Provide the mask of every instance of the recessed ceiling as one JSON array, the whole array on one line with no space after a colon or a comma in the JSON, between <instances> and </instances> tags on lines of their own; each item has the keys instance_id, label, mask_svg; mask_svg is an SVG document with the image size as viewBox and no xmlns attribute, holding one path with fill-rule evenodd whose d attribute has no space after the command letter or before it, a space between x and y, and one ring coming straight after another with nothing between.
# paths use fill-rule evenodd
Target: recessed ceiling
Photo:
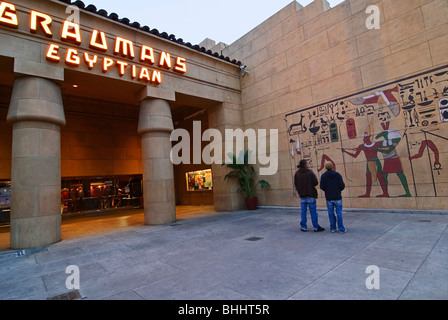
<instances>
[{"instance_id":1,"label":"recessed ceiling","mask_svg":"<svg viewBox=\"0 0 448 320\"><path fill-rule=\"evenodd\" d=\"M137 95L144 87L144 85L110 78L66 69L64 76L64 82L62 85L62 93L66 95L86 98L90 98L95 100L110 101L116 103L122 103L130 105L140 105L137 99Z\"/></svg>"}]
</instances>

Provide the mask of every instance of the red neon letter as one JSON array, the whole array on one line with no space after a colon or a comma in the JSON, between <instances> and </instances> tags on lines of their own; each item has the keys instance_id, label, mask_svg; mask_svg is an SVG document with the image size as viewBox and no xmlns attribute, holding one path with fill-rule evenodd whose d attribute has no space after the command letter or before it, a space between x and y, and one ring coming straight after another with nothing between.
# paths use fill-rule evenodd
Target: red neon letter
<instances>
[{"instance_id":1,"label":"red neon letter","mask_svg":"<svg viewBox=\"0 0 448 320\"><path fill-rule=\"evenodd\" d=\"M90 43L90 47L101 51L107 51L108 49L105 33L101 31L100 33L98 30L93 30L91 39ZM98 33L100 36L100 42L98 42Z\"/></svg>"},{"instance_id":2,"label":"red neon letter","mask_svg":"<svg viewBox=\"0 0 448 320\"><path fill-rule=\"evenodd\" d=\"M1 2L0 5L0 24L15 28L18 28L18 20L15 7L14 5L6 2Z\"/></svg>"},{"instance_id":3,"label":"red neon letter","mask_svg":"<svg viewBox=\"0 0 448 320\"><path fill-rule=\"evenodd\" d=\"M73 49L68 49L66 57L66 63L73 66L79 66L80 64L80 58L79 58L77 50Z\"/></svg>"},{"instance_id":4,"label":"red neon letter","mask_svg":"<svg viewBox=\"0 0 448 320\"><path fill-rule=\"evenodd\" d=\"M169 68L167 69L171 68L172 64L171 63L171 57L169 53L162 51L160 57L159 66Z\"/></svg>"},{"instance_id":5,"label":"red neon letter","mask_svg":"<svg viewBox=\"0 0 448 320\"><path fill-rule=\"evenodd\" d=\"M133 42L129 40L119 37L117 37L116 40L114 53L117 54L121 53L123 57L128 56L132 58L134 58L135 57L134 50Z\"/></svg>"},{"instance_id":6,"label":"red neon letter","mask_svg":"<svg viewBox=\"0 0 448 320\"><path fill-rule=\"evenodd\" d=\"M46 59L53 62L58 62L60 61L60 57L58 55L59 46L54 44L51 44L47 50Z\"/></svg>"},{"instance_id":7,"label":"red neon letter","mask_svg":"<svg viewBox=\"0 0 448 320\"><path fill-rule=\"evenodd\" d=\"M143 67L141 70L139 77L140 80L146 79L149 83L150 81L150 77L149 72L147 68Z\"/></svg>"},{"instance_id":8,"label":"red neon letter","mask_svg":"<svg viewBox=\"0 0 448 320\"><path fill-rule=\"evenodd\" d=\"M42 29L46 36L51 37L52 37L52 33L50 28L52 23L52 18L48 15L33 10L31 11L30 22L30 30L33 34L37 32L37 28L38 20Z\"/></svg>"},{"instance_id":9,"label":"red neon letter","mask_svg":"<svg viewBox=\"0 0 448 320\"><path fill-rule=\"evenodd\" d=\"M88 64L88 68L91 70L97 62L98 57L95 55L93 55L93 59L92 57L91 59L88 53L84 53L84 58L87 64Z\"/></svg>"},{"instance_id":10,"label":"red neon letter","mask_svg":"<svg viewBox=\"0 0 448 320\"><path fill-rule=\"evenodd\" d=\"M186 73L187 72L186 59L181 57L177 57L176 61L176 65L174 69L174 70L182 73Z\"/></svg>"},{"instance_id":11,"label":"red neon letter","mask_svg":"<svg viewBox=\"0 0 448 320\"><path fill-rule=\"evenodd\" d=\"M132 69L131 78L134 79L137 77L137 69L136 65L132 65Z\"/></svg>"},{"instance_id":12,"label":"red neon letter","mask_svg":"<svg viewBox=\"0 0 448 320\"><path fill-rule=\"evenodd\" d=\"M151 81L156 83L159 84L163 81L162 80L161 72L157 70L154 70L152 74L152 78Z\"/></svg>"},{"instance_id":13,"label":"red neon letter","mask_svg":"<svg viewBox=\"0 0 448 320\"><path fill-rule=\"evenodd\" d=\"M104 73L108 71L108 70L114 63L114 61L112 59L108 58L104 58L103 61L103 71Z\"/></svg>"},{"instance_id":14,"label":"red neon letter","mask_svg":"<svg viewBox=\"0 0 448 320\"><path fill-rule=\"evenodd\" d=\"M141 54L140 61L145 62L145 61L149 61L152 65L153 64L155 63L154 52L153 48L143 45L141 49Z\"/></svg>"},{"instance_id":15,"label":"red neon letter","mask_svg":"<svg viewBox=\"0 0 448 320\"><path fill-rule=\"evenodd\" d=\"M62 33L61 35L61 39L67 41L72 40L77 44L81 44L81 35L79 25L75 23L69 21L65 21L63 25ZM69 29L74 29L74 31L69 31Z\"/></svg>"},{"instance_id":16,"label":"red neon letter","mask_svg":"<svg viewBox=\"0 0 448 320\"><path fill-rule=\"evenodd\" d=\"M128 64L126 62L120 61L115 62L120 66L120 76L123 76L125 74L125 70Z\"/></svg>"}]
</instances>

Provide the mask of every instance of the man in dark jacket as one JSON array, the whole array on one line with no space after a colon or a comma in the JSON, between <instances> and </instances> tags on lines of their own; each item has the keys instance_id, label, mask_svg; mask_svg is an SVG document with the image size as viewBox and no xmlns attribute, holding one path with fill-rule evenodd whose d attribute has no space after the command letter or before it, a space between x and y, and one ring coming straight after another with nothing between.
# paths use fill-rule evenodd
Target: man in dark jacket
<instances>
[{"instance_id":1,"label":"man in dark jacket","mask_svg":"<svg viewBox=\"0 0 448 320\"><path fill-rule=\"evenodd\" d=\"M325 193L327 203L327 207L330 223L330 229L332 233L336 232L336 219L334 211L336 210L337 222L338 229L340 233L345 233L347 232L343 224L342 211L342 197L341 193L345 188L345 184L342 177L338 172L334 171L331 163L327 163L325 166L327 172L323 174L321 178L320 187Z\"/></svg>"},{"instance_id":2,"label":"man in dark jacket","mask_svg":"<svg viewBox=\"0 0 448 320\"><path fill-rule=\"evenodd\" d=\"M306 233L307 229L307 206L309 206L313 227L315 232L320 232L326 230L318 225L318 217L316 209L316 205L317 193L316 187L318 184L318 180L313 171L309 169L309 163L305 160L301 160L301 161L298 167L299 169L296 173L294 179L296 189L300 197L301 207L301 230Z\"/></svg>"}]
</instances>

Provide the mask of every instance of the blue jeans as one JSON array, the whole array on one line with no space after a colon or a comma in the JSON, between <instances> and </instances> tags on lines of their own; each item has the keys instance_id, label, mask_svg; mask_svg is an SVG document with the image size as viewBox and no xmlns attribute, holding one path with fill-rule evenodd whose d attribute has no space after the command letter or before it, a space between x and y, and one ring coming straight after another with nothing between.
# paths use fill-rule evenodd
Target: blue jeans
<instances>
[{"instance_id":1,"label":"blue jeans","mask_svg":"<svg viewBox=\"0 0 448 320\"><path fill-rule=\"evenodd\" d=\"M331 201L327 201L327 207L330 223L330 229L332 230L336 230L336 216L337 218L337 226L339 230L339 231L344 232L345 228L343 224L342 211L342 200L333 200ZM333 211L336 211L336 215L335 217L335 212Z\"/></svg>"},{"instance_id":2,"label":"blue jeans","mask_svg":"<svg viewBox=\"0 0 448 320\"><path fill-rule=\"evenodd\" d=\"M301 227L303 230L307 230L307 206L309 206L310 214L311 214L311 218L314 230L316 230L320 227L318 223L318 215L316 209L317 206L315 198L302 198L300 199L301 207Z\"/></svg>"}]
</instances>

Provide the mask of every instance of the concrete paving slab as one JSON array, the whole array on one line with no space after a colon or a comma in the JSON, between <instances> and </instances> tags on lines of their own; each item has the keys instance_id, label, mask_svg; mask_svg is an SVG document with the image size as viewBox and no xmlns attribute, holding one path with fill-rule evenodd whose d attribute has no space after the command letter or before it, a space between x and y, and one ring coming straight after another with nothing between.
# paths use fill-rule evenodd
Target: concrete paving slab
<instances>
[{"instance_id":1,"label":"concrete paving slab","mask_svg":"<svg viewBox=\"0 0 448 320\"><path fill-rule=\"evenodd\" d=\"M235 264L231 263L225 264L215 264L210 266L223 282L225 286L233 290L250 296L257 300L262 299L267 299L282 300L287 298L308 284L308 280L287 272L279 272L279 270L272 268L266 265L262 265L253 262L249 264L245 263Z\"/></svg>"},{"instance_id":2,"label":"concrete paving slab","mask_svg":"<svg viewBox=\"0 0 448 320\"><path fill-rule=\"evenodd\" d=\"M224 285L218 285L202 292L196 293L196 299L199 300L254 300L254 297L236 291L229 288Z\"/></svg>"},{"instance_id":3,"label":"concrete paving slab","mask_svg":"<svg viewBox=\"0 0 448 320\"><path fill-rule=\"evenodd\" d=\"M290 273L301 277L308 280L310 282L317 279L338 265L346 259L344 256L341 256L334 252L330 251L325 252L318 250L302 250L302 252L297 252L278 259L272 260L270 262L266 262L265 264L282 272Z\"/></svg>"},{"instance_id":4,"label":"concrete paving slab","mask_svg":"<svg viewBox=\"0 0 448 320\"><path fill-rule=\"evenodd\" d=\"M195 300L206 291L208 291L220 284L221 284L219 278L212 272L208 268L200 267L180 273L152 283L147 285L137 287L134 291L140 296L145 299L154 300L172 300L176 299L185 300Z\"/></svg>"},{"instance_id":5,"label":"concrete paving slab","mask_svg":"<svg viewBox=\"0 0 448 320\"><path fill-rule=\"evenodd\" d=\"M432 252L424 262L399 298L403 300L448 300L448 268L447 270L448 256L446 253L438 252Z\"/></svg>"},{"instance_id":6,"label":"concrete paving slab","mask_svg":"<svg viewBox=\"0 0 448 320\"><path fill-rule=\"evenodd\" d=\"M220 256L214 252L210 250L199 248L195 248L191 250L189 250L187 255L184 249L175 250L171 252L166 254L159 259L164 263L179 268L183 270L188 270L209 263L210 260L214 260Z\"/></svg>"},{"instance_id":7,"label":"concrete paving slab","mask_svg":"<svg viewBox=\"0 0 448 320\"><path fill-rule=\"evenodd\" d=\"M0 296L2 300L22 300L33 299L33 297L43 292L47 292L43 282L41 278L32 275L26 274L21 274L20 280L16 278L8 280L6 277L0 284Z\"/></svg>"},{"instance_id":8,"label":"concrete paving slab","mask_svg":"<svg viewBox=\"0 0 448 320\"><path fill-rule=\"evenodd\" d=\"M85 254L86 252L81 249L80 247L76 246L77 247L66 248L62 246L63 247L54 247L49 250L46 250L35 255L36 262L39 264L42 262L46 263L63 259L65 259L68 257L78 257L81 255Z\"/></svg>"},{"instance_id":9,"label":"concrete paving slab","mask_svg":"<svg viewBox=\"0 0 448 320\"><path fill-rule=\"evenodd\" d=\"M331 300L394 300L398 298L412 277L413 273L387 269L385 268L380 268L379 286L379 290L373 289L369 290L366 286L366 279L370 276L366 272L367 265L351 262L344 262L339 265L306 287L301 290L290 298L292 300L316 299Z\"/></svg>"},{"instance_id":10,"label":"concrete paving slab","mask_svg":"<svg viewBox=\"0 0 448 320\"><path fill-rule=\"evenodd\" d=\"M0 278L5 279L20 274L17 271L23 268L36 268L36 261L34 256L30 255L21 257L13 256L8 253L8 258L0 261Z\"/></svg>"},{"instance_id":11,"label":"concrete paving slab","mask_svg":"<svg viewBox=\"0 0 448 320\"><path fill-rule=\"evenodd\" d=\"M104 298L104 300L118 300L122 301L125 300L134 301L139 300L143 300L143 298L138 295L138 294L131 290L127 290L111 296Z\"/></svg>"},{"instance_id":12,"label":"concrete paving slab","mask_svg":"<svg viewBox=\"0 0 448 320\"><path fill-rule=\"evenodd\" d=\"M445 231L420 267L417 271L407 287L399 298L405 300L418 299L447 300L448 298L448 247L448 229L445 227Z\"/></svg>"},{"instance_id":13,"label":"concrete paving slab","mask_svg":"<svg viewBox=\"0 0 448 320\"><path fill-rule=\"evenodd\" d=\"M57 292L58 294L66 292L67 292L66 283L67 277L70 275L66 271L66 269L63 269L56 272L48 273L42 276L45 287L48 292ZM107 272L99 263L93 263L91 264L83 265L79 265L80 275L80 280L84 283L91 283L96 281L101 276Z\"/></svg>"},{"instance_id":14,"label":"concrete paving slab","mask_svg":"<svg viewBox=\"0 0 448 320\"><path fill-rule=\"evenodd\" d=\"M377 265L388 269L405 271L412 272L416 272L427 256L427 254L413 251L408 251L396 250L388 248L369 247L352 256L348 261L362 263L368 265Z\"/></svg>"},{"instance_id":15,"label":"concrete paving slab","mask_svg":"<svg viewBox=\"0 0 448 320\"><path fill-rule=\"evenodd\" d=\"M139 226L63 241L19 257L9 252L0 252L0 277L7 280L0 283L0 299L43 299L69 291L65 286L67 265L75 265L80 268L81 294L85 299L153 299L157 300L198 299L391 299L448 299L448 277L446 265L448 261L448 215L439 214L354 211L344 212L344 223L348 230L346 234L330 233L328 218L321 213L319 223L328 230L322 233L300 232L298 210L267 208L255 212L242 211L209 215L198 218L183 219L175 224L160 226ZM377 265L381 272L381 290L368 290L365 285L366 269L368 265ZM259 237L258 241L247 241L252 237Z\"/></svg>"}]
</instances>

